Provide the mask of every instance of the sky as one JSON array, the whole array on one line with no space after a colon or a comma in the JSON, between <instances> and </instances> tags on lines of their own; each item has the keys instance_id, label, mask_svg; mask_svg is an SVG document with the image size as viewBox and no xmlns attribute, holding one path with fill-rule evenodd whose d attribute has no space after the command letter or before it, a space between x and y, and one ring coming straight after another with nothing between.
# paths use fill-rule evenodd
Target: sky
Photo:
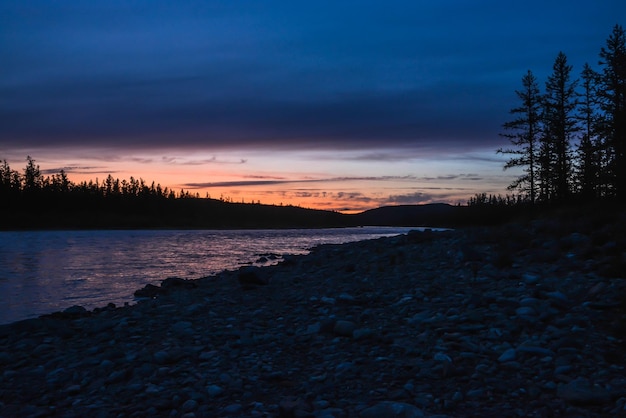
<instances>
[{"instance_id":1,"label":"sky","mask_svg":"<svg viewBox=\"0 0 626 418\"><path fill-rule=\"evenodd\" d=\"M29 154L46 174L65 170L72 181L133 177L214 198L354 212L381 206L441 202L464 203L477 193L503 194L519 172L502 169L506 158L494 151L509 144L499 133L518 102L514 91L521 87L521 77L531 69L543 86L559 51L564 51L577 76L586 62L597 69L598 55L615 24L625 25L625 0L571 1L535 0L504 2L500 0L383 1L171 0L0 0L0 160L6 159L13 169L22 169Z\"/></svg>"}]
</instances>

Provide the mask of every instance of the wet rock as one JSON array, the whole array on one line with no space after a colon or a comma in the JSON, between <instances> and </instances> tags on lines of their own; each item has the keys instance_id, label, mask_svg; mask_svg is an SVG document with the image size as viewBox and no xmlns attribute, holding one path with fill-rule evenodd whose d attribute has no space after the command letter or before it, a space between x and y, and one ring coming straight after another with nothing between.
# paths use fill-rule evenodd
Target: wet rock
<instances>
[{"instance_id":1,"label":"wet rock","mask_svg":"<svg viewBox=\"0 0 626 418\"><path fill-rule=\"evenodd\" d=\"M159 295L160 291L161 293L161 288L152 284L146 284L143 289L139 289L134 292L134 296L138 298L153 298Z\"/></svg>"},{"instance_id":2,"label":"wet rock","mask_svg":"<svg viewBox=\"0 0 626 418\"><path fill-rule=\"evenodd\" d=\"M182 289L192 289L198 287L194 280L188 280L176 277L169 277L162 281L160 287L165 290Z\"/></svg>"}]
</instances>

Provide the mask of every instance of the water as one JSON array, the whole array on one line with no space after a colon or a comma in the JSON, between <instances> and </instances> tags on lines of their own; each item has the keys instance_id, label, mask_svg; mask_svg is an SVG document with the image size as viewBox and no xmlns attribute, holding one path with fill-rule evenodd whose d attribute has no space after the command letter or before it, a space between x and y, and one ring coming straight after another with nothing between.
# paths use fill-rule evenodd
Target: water
<instances>
[{"instance_id":1,"label":"water","mask_svg":"<svg viewBox=\"0 0 626 418\"><path fill-rule=\"evenodd\" d=\"M174 276L189 279L196 279L254 262L263 254L305 254L315 245L327 243L343 243L405 233L411 228L384 228L380 227L309 230L158 230L70 231L40 231L0 232L0 324L11 322L61 310L74 305L81 305L88 309L104 306L112 302L119 306L134 301L133 292L149 283L158 285L165 278Z\"/></svg>"}]
</instances>

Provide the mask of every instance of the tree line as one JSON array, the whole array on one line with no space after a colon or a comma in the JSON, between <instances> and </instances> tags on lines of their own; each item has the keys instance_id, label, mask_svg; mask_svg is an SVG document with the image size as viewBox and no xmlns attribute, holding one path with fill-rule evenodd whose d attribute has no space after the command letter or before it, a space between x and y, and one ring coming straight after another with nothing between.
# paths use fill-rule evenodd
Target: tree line
<instances>
[{"instance_id":1,"label":"tree line","mask_svg":"<svg viewBox=\"0 0 626 418\"><path fill-rule=\"evenodd\" d=\"M160 184L153 182L149 185L141 178L137 179L131 176L129 180L116 178L110 174L101 182L97 179L75 183L70 181L65 171L61 169L58 173L46 176L41 171L35 160L28 155L26 165L22 172L12 169L5 159L0 165L0 200L8 204L19 203L24 200L32 201L34 199L53 198L74 198L87 197L91 199L96 198L125 198L166 199L199 198L198 193L193 194L182 189L178 192L167 187L163 188Z\"/></svg>"},{"instance_id":2,"label":"tree line","mask_svg":"<svg viewBox=\"0 0 626 418\"><path fill-rule=\"evenodd\" d=\"M26 167L21 171L13 170L5 159L0 164L0 230L13 229L37 229L60 228L82 229L123 228L310 228L348 226L349 220L341 213L300 208L289 205L262 205L258 202L235 203L231 198L222 196L218 199L203 198L197 193L192 193L183 189L177 192L173 189L132 177L120 180L109 174L103 181L92 180L76 183L71 181L63 170L50 175L44 175L34 159L28 156L26 160Z\"/></svg>"},{"instance_id":3,"label":"tree line","mask_svg":"<svg viewBox=\"0 0 626 418\"><path fill-rule=\"evenodd\" d=\"M509 185L507 189L520 193L518 197L497 198L478 195L469 201L470 205L490 203L499 204L539 203L544 202L566 202L576 198L591 200L598 198L622 198L626 196L626 36L622 25L615 25L599 55L598 70L585 63L579 78L574 78L566 56L563 52L558 53L542 92L537 79L530 69L522 78L522 88L515 91L520 104L509 111L514 117L503 125L505 132L500 135L509 139L512 147L498 149L497 153L511 156L504 166L504 170L515 167L521 167L524 173Z\"/></svg>"}]
</instances>

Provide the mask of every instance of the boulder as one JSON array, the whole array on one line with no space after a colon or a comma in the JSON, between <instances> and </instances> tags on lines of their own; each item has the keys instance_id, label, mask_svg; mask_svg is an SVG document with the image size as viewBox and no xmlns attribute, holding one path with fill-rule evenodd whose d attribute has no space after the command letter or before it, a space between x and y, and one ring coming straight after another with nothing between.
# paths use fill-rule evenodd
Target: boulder
<instances>
[{"instance_id":1,"label":"boulder","mask_svg":"<svg viewBox=\"0 0 626 418\"><path fill-rule=\"evenodd\" d=\"M245 288L268 285L269 281L268 277L261 270L261 268L249 266L240 268L238 275L238 280L241 286Z\"/></svg>"},{"instance_id":2,"label":"boulder","mask_svg":"<svg viewBox=\"0 0 626 418\"><path fill-rule=\"evenodd\" d=\"M186 280L181 278L175 277L169 277L162 281L161 288L165 290L174 289L183 289L181 288L189 289L198 287L197 286L194 280Z\"/></svg>"},{"instance_id":3,"label":"boulder","mask_svg":"<svg viewBox=\"0 0 626 418\"><path fill-rule=\"evenodd\" d=\"M591 385L589 381L583 378L578 378L566 384L559 386L557 390L557 395L562 399L574 405L598 405L605 404L611 401L611 395L610 391L598 386Z\"/></svg>"},{"instance_id":4,"label":"boulder","mask_svg":"<svg viewBox=\"0 0 626 418\"><path fill-rule=\"evenodd\" d=\"M156 297L160 293L161 289L160 287L150 284L146 284L143 289L139 289L134 292L134 296L140 298L149 298L151 299Z\"/></svg>"}]
</instances>

